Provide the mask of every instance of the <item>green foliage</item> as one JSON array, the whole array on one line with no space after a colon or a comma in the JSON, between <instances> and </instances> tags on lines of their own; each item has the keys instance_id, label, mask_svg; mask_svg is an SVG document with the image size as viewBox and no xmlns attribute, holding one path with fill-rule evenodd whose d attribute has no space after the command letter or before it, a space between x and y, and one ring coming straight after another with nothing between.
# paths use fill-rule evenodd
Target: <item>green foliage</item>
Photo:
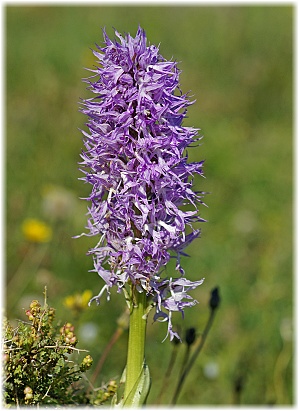
<instances>
[{"instance_id":1,"label":"green foliage","mask_svg":"<svg viewBox=\"0 0 299 411\"><path fill-rule=\"evenodd\" d=\"M91 355L86 355L80 363L73 359L74 352L87 351L76 349L77 338L74 332L74 327L70 322L61 326L53 324L55 310L45 303L43 308L37 300L33 300L26 312L29 321L20 321L17 327L13 328L7 320L4 321L4 338L3 347L5 376L4 381L4 400L6 404L34 406L49 404L55 405L78 404L101 404L108 400L114 393L116 389L116 381L111 381L105 386L98 390L87 390L81 380L83 373L91 367L93 361Z\"/></svg>"}]
</instances>

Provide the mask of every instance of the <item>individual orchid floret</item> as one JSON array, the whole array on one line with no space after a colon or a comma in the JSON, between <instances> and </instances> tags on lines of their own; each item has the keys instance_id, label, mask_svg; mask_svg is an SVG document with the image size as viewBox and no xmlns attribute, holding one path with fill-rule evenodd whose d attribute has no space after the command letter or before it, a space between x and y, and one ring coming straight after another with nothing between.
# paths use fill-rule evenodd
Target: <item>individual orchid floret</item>
<instances>
[{"instance_id":1,"label":"individual orchid floret","mask_svg":"<svg viewBox=\"0 0 299 411\"><path fill-rule=\"evenodd\" d=\"M95 97L83 101L81 110L88 118L87 126L90 132L83 131L85 149L82 153L81 169L84 174L83 180L92 185L89 201L87 235L99 237L97 245L89 251L94 260L94 269L106 283L94 300L98 302L103 292L110 294L110 287L117 286L119 291L133 285L150 297L157 308L155 318L168 321L170 338L174 338L171 322L171 312L182 311L196 302L187 292L201 284L202 280L193 282L185 279L180 257L185 254L183 249L201 234L199 230L194 228L194 223L205 221L198 214L198 208L204 193L193 191L193 179L196 174L203 175L203 161L188 163L187 149L196 139L198 129L182 126L188 107L191 103L186 94L182 94L179 84L179 70L175 61L167 61L159 53L158 47L147 44L145 32L139 26L135 39L128 34L124 37L115 31L118 40L110 40L104 30L104 45L93 52L98 60L98 66L92 70L92 76L85 80ZM162 271L172 256L177 259L176 267L178 278L162 278Z\"/></svg>"}]
</instances>

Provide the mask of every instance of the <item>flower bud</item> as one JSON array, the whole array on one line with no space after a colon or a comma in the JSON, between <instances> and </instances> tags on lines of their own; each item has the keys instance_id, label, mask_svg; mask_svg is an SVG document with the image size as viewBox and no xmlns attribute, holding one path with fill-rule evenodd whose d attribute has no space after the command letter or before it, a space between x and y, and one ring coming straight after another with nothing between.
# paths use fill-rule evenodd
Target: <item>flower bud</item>
<instances>
[{"instance_id":1,"label":"flower bud","mask_svg":"<svg viewBox=\"0 0 299 411\"><path fill-rule=\"evenodd\" d=\"M60 333L65 336L69 336L69 338L72 338L74 329L74 327L71 323L67 323L62 327L60 329ZM70 336L68 335L71 334Z\"/></svg>"},{"instance_id":2,"label":"flower bud","mask_svg":"<svg viewBox=\"0 0 299 411\"><path fill-rule=\"evenodd\" d=\"M35 314L40 312L41 305L40 304L37 300L33 300L30 305L29 307L30 307L32 314Z\"/></svg>"},{"instance_id":3,"label":"flower bud","mask_svg":"<svg viewBox=\"0 0 299 411\"><path fill-rule=\"evenodd\" d=\"M70 344L73 345L77 342L77 340L76 336L72 336L74 337L70 338Z\"/></svg>"},{"instance_id":4,"label":"flower bud","mask_svg":"<svg viewBox=\"0 0 299 411\"><path fill-rule=\"evenodd\" d=\"M108 384L107 391L110 393L115 393L117 389L117 384L115 380L110 380Z\"/></svg>"},{"instance_id":5,"label":"flower bud","mask_svg":"<svg viewBox=\"0 0 299 411\"><path fill-rule=\"evenodd\" d=\"M29 321L33 321L34 319L34 317L31 311L32 310L27 310L26 313L25 313L29 320Z\"/></svg>"},{"instance_id":6,"label":"flower bud","mask_svg":"<svg viewBox=\"0 0 299 411\"><path fill-rule=\"evenodd\" d=\"M50 309L49 307L48 313L49 319L52 320L53 320L53 319L55 315L55 309L51 307Z\"/></svg>"},{"instance_id":7,"label":"flower bud","mask_svg":"<svg viewBox=\"0 0 299 411\"><path fill-rule=\"evenodd\" d=\"M33 396L33 392L31 388L27 386L24 390L25 398L25 402L30 402L28 401L32 400Z\"/></svg>"},{"instance_id":8,"label":"flower bud","mask_svg":"<svg viewBox=\"0 0 299 411\"><path fill-rule=\"evenodd\" d=\"M185 340L188 346L191 346L194 342L196 338L196 332L195 328L192 327L192 328L187 329L186 333Z\"/></svg>"},{"instance_id":9,"label":"flower bud","mask_svg":"<svg viewBox=\"0 0 299 411\"><path fill-rule=\"evenodd\" d=\"M90 368L93 362L93 360L91 356L89 355L88 355L83 359L82 364L85 368Z\"/></svg>"},{"instance_id":10,"label":"flower bud","mask_svg":"<svg viewBox=\"0 0 299 411\"><path fill-rule=\"evenodd\" d=\"M211 309L213 310L217 308L219 308L218 307L220 303L219 289L218 287L214 287L216 288L212 289L209 304Z\"/></svg>"},{"instance_id":11,"label":"flower bud","mask_svg":"<svg viewBox=\"0 0 299 411\"><path fill-rule=\"evenodd\" d=\"M74 331L74 326L70 323L69 322L65 324L65 329L69 331Z\"/></svg>"}]
</instances>

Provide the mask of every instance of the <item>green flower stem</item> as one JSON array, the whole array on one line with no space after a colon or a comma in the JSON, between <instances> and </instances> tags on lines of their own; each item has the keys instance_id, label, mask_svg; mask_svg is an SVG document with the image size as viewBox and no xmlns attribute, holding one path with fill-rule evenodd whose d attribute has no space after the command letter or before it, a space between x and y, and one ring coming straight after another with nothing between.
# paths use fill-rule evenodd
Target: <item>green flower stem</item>
<instances>
[{"instance_id":1,"label":"green flower stem","mask_svg":"<svg viewBox=\"0 0 299 411\"><path fill-rule=\"evenodd\" d=\"M208 321L204 330L199 344L185 368L181 375L178 383L172 400L171 405L175 405L176 403L186 377L194 364L196 359L200 352L206 340L208 334L212 325L215 315L216 311L215 309L211 309L210 311L210 315Z\"/></svg>"},{"instance_id":2,"label":"green flower stem","mask_svg":"<svg viewBox=\"0 0 299 411\"><path fill-rule=\"evenodd\" d=\"M146 318L143 318L146 310L146 293L144 292L139 293L134 287L132 293L133 307L130 315L129 330L128 350L126 370L126 379L124 397L126 399L133 388L139 377L144 363L145 342L146 328Z\"/></svg>"}]
</instances>

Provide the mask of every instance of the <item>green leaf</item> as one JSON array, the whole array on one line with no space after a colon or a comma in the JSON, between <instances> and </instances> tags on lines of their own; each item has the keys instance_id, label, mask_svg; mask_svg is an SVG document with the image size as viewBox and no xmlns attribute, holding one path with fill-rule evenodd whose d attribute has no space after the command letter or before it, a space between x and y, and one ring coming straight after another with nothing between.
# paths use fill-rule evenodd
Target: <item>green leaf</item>
<instances>
[{"instance_id":1,"label":"green leaf","mask_svg":"<svg viewBox=\"0 0 299 411\"><path fill-rule=\"evenodd\" d=\"M146 363L144 361L141 372L137 381L127 397L124 401L123 405L126 406L139 406L145 404L150 389L151 381L150 376L149 369Z\"/></svg>"}]
</instances>

